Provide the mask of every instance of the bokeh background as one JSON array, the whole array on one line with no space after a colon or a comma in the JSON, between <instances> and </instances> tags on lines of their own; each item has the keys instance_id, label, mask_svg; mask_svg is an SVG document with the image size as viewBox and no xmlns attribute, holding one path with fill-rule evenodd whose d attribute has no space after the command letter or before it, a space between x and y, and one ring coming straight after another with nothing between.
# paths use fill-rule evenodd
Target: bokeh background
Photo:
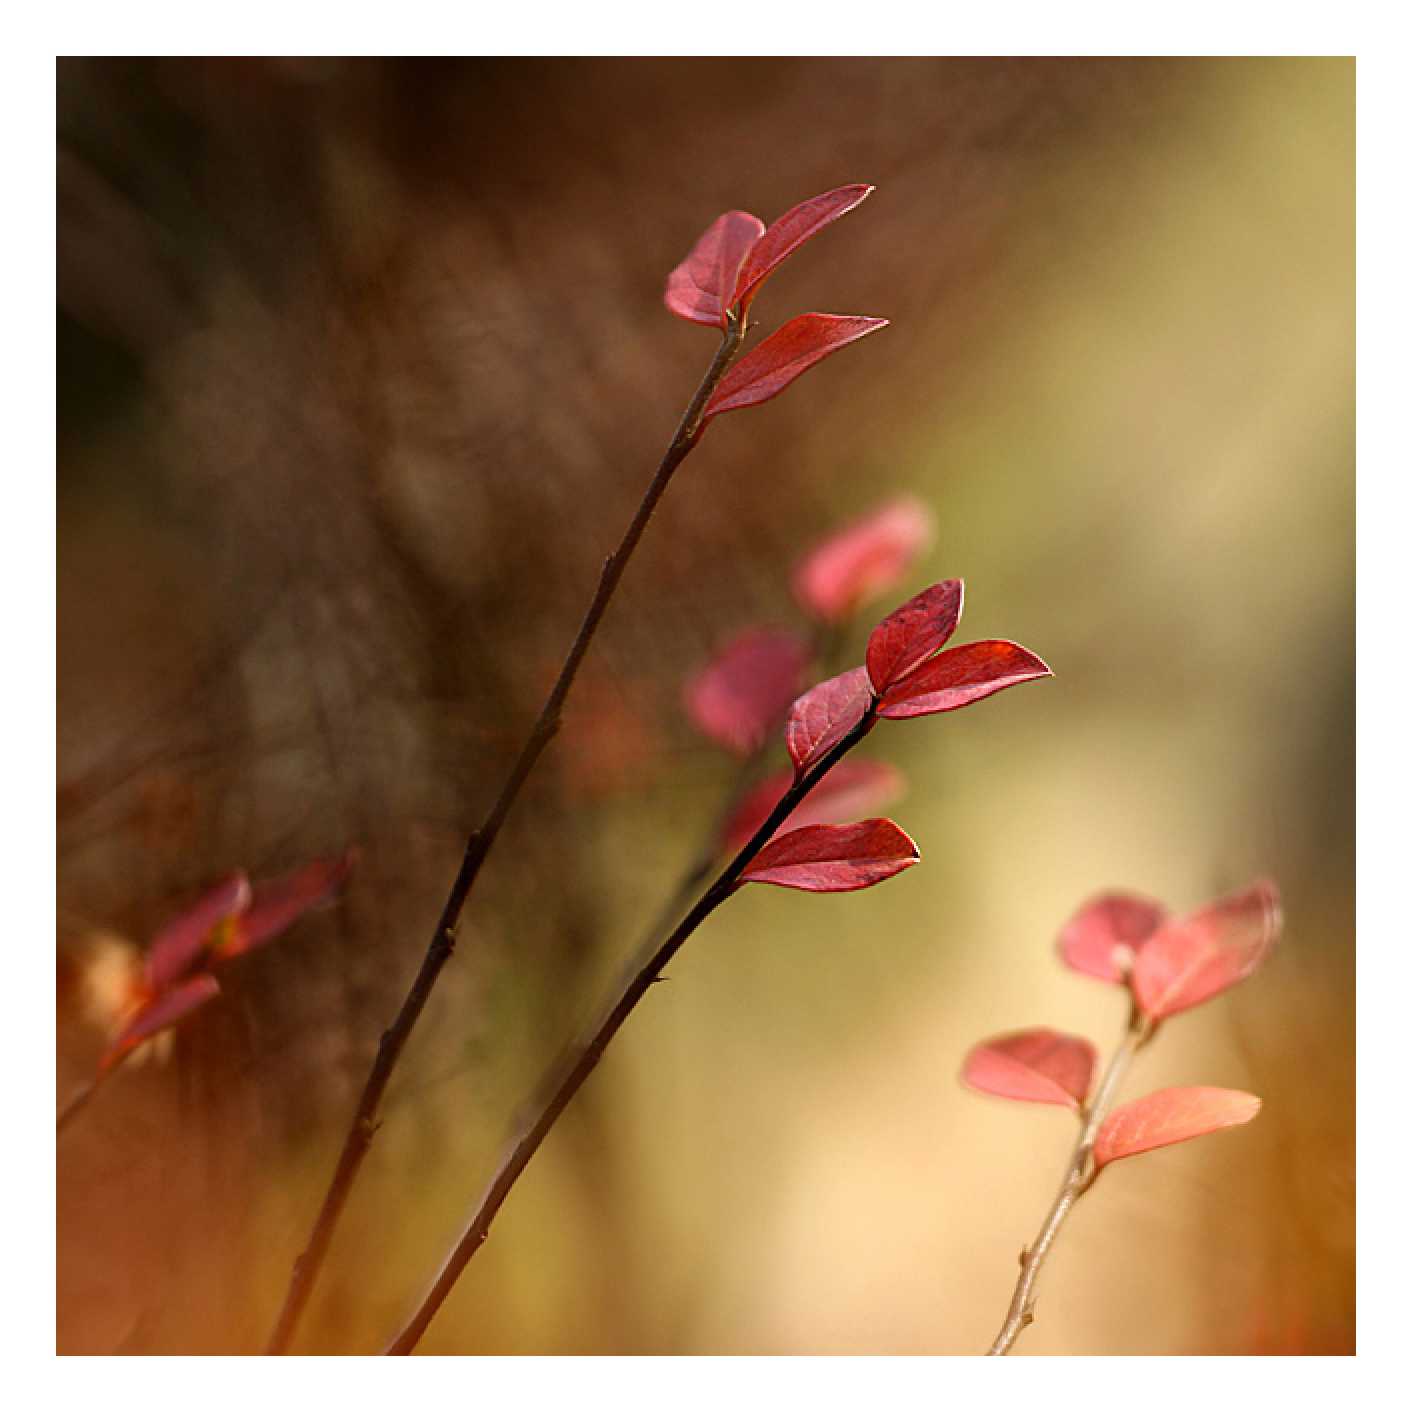
<instances>
[{"instance_id":1,"label":"bokeh background","mask_svg":"<svg viewBox=\"0 0 1414 1414\"><path fill-rule=\"evenodd\" d=\"M719 210L743 206L766 218L841 182L874 181L876 196L779 271L755 311L768 326L806 308L887 316L891 329L815 371L775 403L717 423L671 489L603 630L556 742L485 873L445 978L406 1056L297 1349L370 1352L390 1334L460 1228L526 1088L587 1015L694 852L735 771L683 718L682 677L744 626L799 623L788 575L817 537L894 493L916 494L938 517L938 542L897 597L950 574L968 581L966 637L1015 637L1051 662L1056 680L870 740L910 782L893 814L921 843L924 865L882 888L835 899L748 889L693 939L536 1160L423 1346L441 1353L971 1353L989 1343L1072 1141L1066 1115L968 1095L955 1079L965 1049L985 1034L1043 1022L1110 1042L1124 1021L1117 995L1057 966L1055 931L1087 894L1119 885L1187 907L1266 872L1283 887L1285 940L1259 978L1175 1024L1142 1059L1127 1094L1183 1082L1249 1087L1267 1102L1253 1127L1119 1166L1080 1208L1048 1268L1022 1353L1340 1353L1354 1350L1354 63L1346 60L60 61L58 65L59 1096L83 1081L104 1042L79 1003L97 937L142 939L213 877L237 866L268 875L356 841L363 856L344 901L237 966L164 1063L124 1069L58 1147L58 1348L65 1352L249 1352L261 1347L376 1044L416 966L470 826L493 795L613 545L715 343L662 309L662 279Z\"/></svg>"}]
</instances>

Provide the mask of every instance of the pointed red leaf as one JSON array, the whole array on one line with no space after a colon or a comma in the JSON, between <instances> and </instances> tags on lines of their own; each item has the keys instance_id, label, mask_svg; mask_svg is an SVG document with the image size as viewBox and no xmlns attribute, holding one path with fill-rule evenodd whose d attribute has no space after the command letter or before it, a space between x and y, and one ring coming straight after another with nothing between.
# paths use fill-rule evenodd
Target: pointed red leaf
<instances>
[{"instance_id":1,"label":"pointed red leaf","mask_svg":"<svg viewBox=\"0 0 1414 1414\"><path fill-rule=\"evenodd\" d=\"M776 837L788 830L812 824L840 823L868 815L894 802L903 790L902 774L886 763L864 760L841 760L789 815L776 832ZM735 854L760 829L796 779L795 773L788 769L767 778L746 795L729 818L723 832L723 850Z\"/></svg>"},{"instance_id":2,"label":"pointed red leaf","mask_svg":"<svg viewBox=\"0 0 1414 1414\"><path fill-rule=\"evenodd\" d=\"M1275 943L1282 923L1276 884L1263 879L1245 889L1225 897L1184 918L1167 922L1137 951L1131 985L1140 1008L1156 1021L1199 1005L1244 980L1261 964Z\"/></svg>"},{"instance_id":3,"label":"pointed red leaf","mask_svg":"<svg viewBox=\"0 0 1414 1414\"><path fill-rule=\"evenodd\" d=\"M1261 1109L1261 1099L1245 1092L1212 1087L1179 1087L1161 1090L1116 1109L1101 1126L1093 1151L1097 1171L1110 1162L1249 1122Z\"/></svg>"},{"instance_id":4,"label":"pointed red leaf","mask_svg":"<svg viewBox=\"0 0 1414 1414\"><path fill-rule=\"evenodd\" d=\"M156 992L162 991L192 968L210 946L219 930L248 907L251 897L250 884L245 874L239 872L228 876L202 896L194 905L163 928L152 940L146 962L146 973L149 986Z\"/></svg>"},{"instance_id":5,"label":"pointed red leaf","mask_svg":"<svg viewBox=\"0 0 1414 1414\"><path fill-rule=\"evenodd\" d=\"M880 622L871 633L866 654L868 674L876 692L883 696L892 685L938 651L955 631L962 613L964 593L963 580L951 579L935 584L911 599Z\"/></svg>"},{"instance_id":6,"label":"pointed red leaf","mask_svg":"<svg viewBox=\"0 0 1414 1414\"><path fill-rule=\"evenodd\" d=\"M894 684L882 698L879 715L893 719L904 719L955 710L985 698L1004 689L1054 675L1040 658L1018 645L1004 640L987 640L959 646L935 656Z\"/></svg>"},{"instance_id":7,"label":"pointed red leaf","mask_svg":"<svg viewBox=\"0 0 1414 1414\"><path fill-rule=\"evenodd\" d=\"M727 412L760 404L778 395L799 376L832 353L888 325L888 320L865 317L810 313L793 318L744 356L727 372L706 406L703 421Z\"/></svg>"},{"instance_id":8,"label":"pointed red leaf","mask_svg":"<svg viewBox=\"0 0 1414 1414\"><path fill-rule=\"evenodd\" d=\"M855 184L845 186L800 203L774 222L754 245L741 269L732 303L741 302L747 307L763 281L787 258L806 241L864 201L875 188L870 184Z\"/></svg>"},{"instance_id":9,"label":"pointed red leaf","mask_svg":"<svg viewBox=\"0 0 1414 1414\"><path fill-rule=\"evenodd\" d=\"M826 623L843 623L865 601L891 588L905 573L918 555L931 544L934 534L933 515L923 503L909 496L889 502L878 510L823 541L798 564L792 580L797 601L812 616Z\"/></svg>"},{"instance_id":10,"label":"pointed red leaf","mask_svg":"<svg viewBox=\"0 0 1414 1414\"><path fill-rule=\"evenodd\" d=\"M1087 901L1066 924L1058 938L1058 948L1064 963L1075 971L1112 982L1126 982L1132 968L1136 951L1164 921L1167 912L1162 905L1145 897L1112 891Z\"/></svg>"},{"instance_id":11,"label":"pointed red leaf","mask_svg":"<svg viewBox=\"0 0 1414 1414\"><path fill-rule=\"evenodd\" d=\"M798 771L802 772L817 763L861 721L869 707L872 695L866 670L859 667L822 682L802 695L792 706L785 732L788 752Z\"/></svg>"},{"instance_id":12,"label":"pointed red leaf","mask_svg":"<svg viewBox=\"0 0 1414 1414\"><path fill-rule=\"evenodd\" d=\"M919 862L917 846L898 826L888 819L872 819L849 825L812 825L778 836L765 846L739 878L742 883L757 882L813 892L848 892L868 887L891 877Z\"/></svg>"},{"instance_id":13,"label":"pointed red leaf","mask_svg":"<svg viewBox=\"0 0 1414 1414\"><path fill-rule=\"evenodd\" d=\"M962 1073L963 1082L977 1090L1007 1099L1060 1105L1077 1110L1089 1093L1097 1058L1094 1046L1086 1039L1045 1028L1035 1028L990 1039L975 1046L967 1056Z\"/></svg>"},{"instance_id":14,"label":"pointed red leaf","mask_svg":"<svg viewBox=\"0 0 1414 1414\"><path fill-rule=\"evenodd\" d=\"M341 890L351 871L354 860L354 851L348 850L339 856L318 859L283 877L255 886L251 906L216 948L216 955L227 958L242 955L277 938L305 913L332 899Z\"/></svg>"},{"instance_id":15,"label":"pointed red leaf","mask_svg":"<svg viewBox=\"0 0 1414 1414\"><path fill-rule=\"evenodd\" d=\"M151 1037L175 1025L217 995L220 989L216 979L208 973L199 973L173 985L137 1013L104 1054L99 1063L100 1072L110 1068L129 1052Z\"/></svg>"},{"instance_id":16,"label":"pointed red leaf","mask_svg":"<svg viewBox=\"0 0 1414 1414\"><path fill-rule=\"evenodd\" d=\"M779 630L753 629L739 635L685 685L684 698L688 715L703 734L732 752L745 756L756 750L776 728L799 693L811 656L808 646L796 635Z\"/></svg>"},{"instance_id":17,"label":"pointed red leaf","mask_svg":"<svg viewBox=\"0 0 1414 1414\"><path fill-rule=\"evenodd\" d=\"M728 211L718 218L699 239L686 259L673 270L667 280L664 301L670 311L688 321L718 327L725 327L727 310L735 301L734 293L739 273L749 252L765 229L759 218L743 211Z\"/></svg>"}]
</instances>

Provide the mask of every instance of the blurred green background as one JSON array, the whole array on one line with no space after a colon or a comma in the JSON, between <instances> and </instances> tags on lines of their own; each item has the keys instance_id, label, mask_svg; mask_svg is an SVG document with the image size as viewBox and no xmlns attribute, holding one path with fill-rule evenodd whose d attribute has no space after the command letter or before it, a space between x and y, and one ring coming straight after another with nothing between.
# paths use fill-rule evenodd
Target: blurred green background
<instances>
[{"instance_id":1,"label":"blurred green background","mask_svg":"<svg viewBox=\"0 0 1414 1414\"><path fill-rule=\"evenodd\" d=\"M742 627L796 622L789 569L822 534L898 492L932 506L939 540L896 599L946 575L968 582L963 638L1012 637L1045 656L1056 680L870 739L910 782L893 814L921 844L923 865L884 887L836 899L748 889L694 938L535 1161L422 1347L437 1353L972 1353L989 1343L1072 1142L1065 1116L968 1095L955 1080L966 1048L989 1033L1045 1023L1110 1043L1124 1022L1117 996L1058 967L1052 940L1080 901L1105 886L1146 891L1183 910L1265 872L1283 887L1286 936L1256 980L1174 1023L1138 1066L1127 1095L1169 1084L1235 1085L1265 1097L1253 1127L1118 1167L1079 1209L1047 1270L1021 1353L1346 1353L1354 1351L1354 64L1346 60L59 61L59 1095L89 1074L103 1041L78 1004L96 934L143 940L204 882L236 866L266 875L357 841L364 857L344 902L238 966L165 1063L125 1069L59 1145L58 1349L73 1352L241 1352L261 1346L377 1042L418 962L469 828L485 809L714 343L661 308L662 279L718 211L740 206L770 218L842 182L876 182L876 196L780 270L754 311L767 328L807 308L887 316L893 326L762 408L721 420L683 468L629 573L553 747L478 887L455 958L393 1084L381 1130L296 1348L370 1352L395 1329L469 1213L528 1085L591 1012L721 805L734 771L682 718L681 679Z\"/></svg>"}]
</instances>

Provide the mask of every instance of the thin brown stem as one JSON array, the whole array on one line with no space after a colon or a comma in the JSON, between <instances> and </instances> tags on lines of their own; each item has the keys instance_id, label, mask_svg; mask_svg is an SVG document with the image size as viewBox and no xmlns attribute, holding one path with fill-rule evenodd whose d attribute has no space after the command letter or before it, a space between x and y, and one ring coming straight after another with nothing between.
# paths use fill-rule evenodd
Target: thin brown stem
<instances>
[{"instance_id":1,"label":"thin brown stem","mask_svg":"<svg viewBox=\"0 0 1414 1414\"><path fill-rule=\"evenodd\" d=\"M532 1115L512 1139L472 1217L413 1316L385 1350L390 1355L410 1354L451 1292L463 1270L487 1238L492 1223L518 1179L562 1113L596 1067L613 1038L689 937L737 889L742 873L796 807L840 759L870 732L877 721L873 702L862 720L815 766L798 777L764 823L711 884L663 942L635 959L601 1020L571 1050L543 1084L529 1107Z\"/></svg>"},{"instance_id":2,"label":"thin brown stem","mask_svg":"<svg viewBox=\"0 0 1414 1414\"><path fill-rule=\"evenodd\" d=\"M63 1131L67 1126L87 1105L106 1076L105 1071L77 1089L58 1113L56 1127L56 1134Z\"/></svg>"},{"instance_id":3,"label":"thin brown stem","mask_svg":"<svg viewBox=\"0 0 1414 1414\"><path fill-rule=\"evenodd\" d=\"M1034 1320L1035 1288L1043 1265L1071 1209L1094 1181L1092 1153L1098 1131L1137 1052L1153 1035L1136 1009L1132 1009L1124 1036L1108 1064L1091 1102L1081 1113L1081 1128L1058 1192L1035 1240L1022 1254L1021 1267L1007 1315L987 1354L994 1357L1007 1354L1022 1331Z\"/></svg>"},{"instance_id":4,"label":"thin brown stem","mask_svg":"<svg viewBox=\"0 0 1414 1414\"><path fill-rule=\"evenodd\" d=\"M732 320L617 548L605 561L597 587L555 681L500 792L482 824L469 835L460 867L418 972L391 1026L385 1031L358 1102L333 1175L305 1249L296 1260L283 1306L266 1348L269 1354L285 1354L322 1268L335 1229L379 1124L379 1106L395 1067L445 965L454 950L457 925L473 885L534 766L560 726L561 713L582 662L631 557L673 475L701 437L705 407L741 345L742 329Z\"/></svg>"}]
</instances>

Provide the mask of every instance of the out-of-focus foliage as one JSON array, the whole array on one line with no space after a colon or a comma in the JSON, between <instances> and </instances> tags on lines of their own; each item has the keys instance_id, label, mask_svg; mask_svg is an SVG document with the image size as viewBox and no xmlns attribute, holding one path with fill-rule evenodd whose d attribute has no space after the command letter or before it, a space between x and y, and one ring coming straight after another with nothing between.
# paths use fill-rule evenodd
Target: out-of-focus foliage
<instances>
[{"instance_id":1,"label":"out-of-focus foliage","mask_svg":"<svg viewBox=\"0 0 1414 1414\"><path fill-rule=\"evenodd\" d=\"M970 635L1014 634L1056 671L1045 687L887 732L925 863L879 889L825 901L778 889L744 889L683 952L538 1158L425 1344L437 1352L966 1352L986 1345L1071 1140L1065 1115L973 1103L954 1079L972 1040L1044 1021L1100 1040L1123 1024L1116 992L1054 967L1045 949L1077 899L1122 886L1186 910L1260 873L1283 885L1285 940L1259 978L1185 1017L1135 1069L1143 1091L1195 1077L1263 1096L1260 1124L1116 1168L1054 1256L1026 1353L1353 1350L1353 65L1343 61L894 60L449 62L64 60L59 67L59 1089L89 1075L104 1042L78 1005L83 961L100 935L147 936L203 883L240 863L261 876L359 840L364 856L341 905L241 963L160 1064L117 1075L59 1153L58 1347L71 1352L253 1350L265 1334L379 1034L414 970L471 823L500 781L614 542L701 372L704 334L664 315L661 280L716 211L776 211L849 179L876 182L867 217L776 272L751 311L767 330L802 308L866 309L892 320L887 336L823 365L787 397L714 427L657 514L544 765L482 881L450 972L411 1047L300 1341L304 1350L376 1349L445 1250L533 1077L583 1021L724 803L733 767L682 719L682 680L740 629L793 620L791 569L818 536L898 493L926 503L939 533L905 593L952 575L968 580ZM863 660L865 622L839 662Z\"/></svg>"}]
</instances>

